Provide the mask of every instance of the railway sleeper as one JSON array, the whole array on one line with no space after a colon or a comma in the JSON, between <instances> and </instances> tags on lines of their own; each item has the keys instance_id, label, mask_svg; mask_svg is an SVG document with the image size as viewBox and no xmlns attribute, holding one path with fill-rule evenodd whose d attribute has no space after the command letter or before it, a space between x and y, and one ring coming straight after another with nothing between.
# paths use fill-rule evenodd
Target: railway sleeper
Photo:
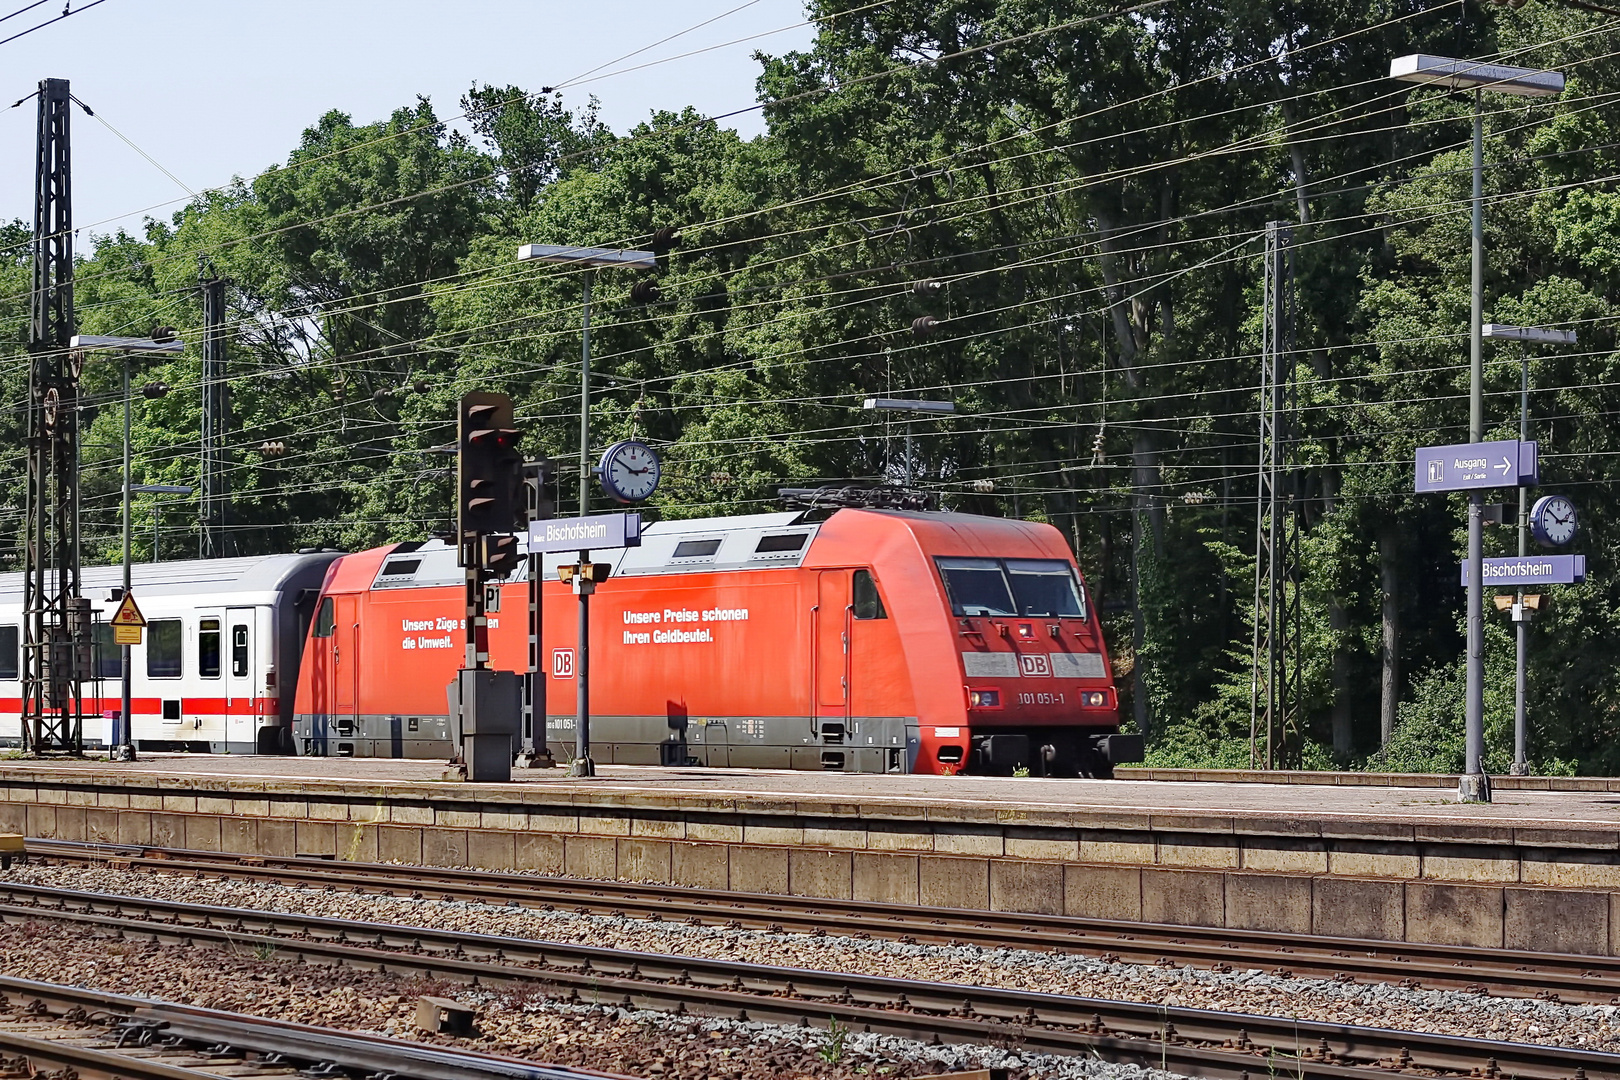
<instances>
[{"instance_id":1,"label":"railway sleeper","mask_svg":"<svg viewBox=\"0 0 1620 1080\"><path fill-rule=\"evenodd\" d=\"M997 996L1010 1002L1021 995L987 990L990 1000L975 1008L976 1019L951 1019L951 1001L945 1000L938 1009L924 999L906 1002L914 1007L907 1013L894 995L865 986L857 997L848 983L840 988L846 1016L869 1026L877 1016L894 1017L893 1022L883 1021L882 1028L896 1033L909 1032L915 1025L908 1017L953 1029L947 1033L954 1041L971 1038L958 1027L969 1025L974 1039L1009 1028L1030 1032L1040 1027L1049 1032L1079 1031L1089 1025L1078 1018L1040 1017L1032 1006L1020 1013L996 1006ZM746 1012L749 1007L775 1017L781 1015L765 1006L772 983L759 983L736 974L719 989L705 991L708 1000L696 1004L705 1011ZM652 1007L670 1007L667 991L614 974L595 975L587 989L593 1002L600 1003L602 994L628 994ZM436 971L427 964L428 973L470 982L557 982L557 976L536 977L537 973L514 968L492 972L463 960L452 962L448 970ZM262 939L292 948L300 960L360 966L391 962L393 955L361 954L315 955L299 949L295 940ZM1173 1027L1133 1031L1127 1038L1155 1042L1166 1048L1182 1044L1220 1045L1220 1040L1183 1038ZM211 935L210 944L228 939L216 928L194 927L195 931ZM70 914L66 917L106 922L103 917ZM940 1034L940 1027L923 1026L929 1036ZM571 1000L578 999L581 987L575 986L569 990ZM579 969L590 970L589 958L585 958ZM180 934L187 942L195 935Z\"/></svg>"}]
</instances>

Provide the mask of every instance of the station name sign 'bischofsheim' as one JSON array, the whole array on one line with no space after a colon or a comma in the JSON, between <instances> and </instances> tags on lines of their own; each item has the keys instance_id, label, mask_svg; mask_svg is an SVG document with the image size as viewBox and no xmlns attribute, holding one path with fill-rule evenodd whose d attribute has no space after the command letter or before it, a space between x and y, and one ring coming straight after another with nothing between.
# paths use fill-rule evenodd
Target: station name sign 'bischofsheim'
<instances>
[{"instance_id":1,"label":"station name sign 'bischofsheim'","mask_svg":"<svg viewBox=\"0 0 1620 1080\"><path fill-rule=\"evenodd\" d=\"M530 522L528 551L546 553L597 549L610 549L640 546L641 515L634 512L538 520Z\"/></svg>"},{"instance_id":2,"label":"station name sign 'bischofsheim'","mask_svg":"<svg viewBox=\"0 0 1620 1080\"><path fill-rule=\"evenodd\" d=\"M1571 584L1584 582L1586 578L1586 557L1582 555L1532 555L1526 556L1482 559L1482 585L1501 587L1549 584ZM1461 565L1461 585L1468 586L1468 563L1464 561Z\"/></svg>"}]
</instances>

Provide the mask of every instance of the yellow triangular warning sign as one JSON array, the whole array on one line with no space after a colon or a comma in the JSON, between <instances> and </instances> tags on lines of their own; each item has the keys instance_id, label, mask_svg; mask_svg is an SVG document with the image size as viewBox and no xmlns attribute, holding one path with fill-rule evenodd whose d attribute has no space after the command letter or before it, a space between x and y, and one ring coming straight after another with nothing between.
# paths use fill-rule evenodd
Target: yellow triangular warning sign
<instances>
[{"instance_id":1,"label":"yellow triangular warning sign","mask_svg":"<svg viewBox=\"0 0 1620 1080\"><path fill-rule=\"evenodd\" d=\"M115 626L127 626L144 627L147 623L135 602L131 592L125 592L119 607L109 623Z\"/></svg>"}]
</instances>

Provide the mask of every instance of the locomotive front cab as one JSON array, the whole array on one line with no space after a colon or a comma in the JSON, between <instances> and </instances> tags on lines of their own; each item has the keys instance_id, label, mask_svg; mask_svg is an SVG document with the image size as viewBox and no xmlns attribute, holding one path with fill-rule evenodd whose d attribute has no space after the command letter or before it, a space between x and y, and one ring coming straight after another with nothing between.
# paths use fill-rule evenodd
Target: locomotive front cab
<instances>
[{"instance_id":1,"label":"locomotive front cab","mask_svg":"<svg viewBox=\"0 0 1620 1080\"><path fill-rule=\"evenodd\" d=\"M979 774L1108 777L1115 763L1142 759L1140 736L1120 734L1118 702L1101 634L1076 567L1069 559L1022 552L1015 556L938 555L933 558L960 641L968 735L960 747L969 771Z\"/></svg>"}]
</instances>

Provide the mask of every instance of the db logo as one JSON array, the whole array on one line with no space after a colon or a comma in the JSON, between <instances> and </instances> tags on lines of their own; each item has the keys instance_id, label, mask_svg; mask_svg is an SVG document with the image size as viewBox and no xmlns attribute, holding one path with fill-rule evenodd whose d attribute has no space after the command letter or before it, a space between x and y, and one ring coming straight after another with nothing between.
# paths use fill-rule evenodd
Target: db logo
<instances>
[{"instance_id":1,"label":"db logo","mask_svg":"<svg viewBox=\"0 0 1620 1080\"><path fill-rule=\"evenodd\" d=\"M575 653L573 649L553 649L552 677L558 679L572 679L575 674Z\"/></svg>"},{"instance_id":2,"label":"db logo","mask_svg":"<svg viewBox=\"0 0 1620 1080\"><path fill-rule=\"evenodd\" d=\"M1051 676L1051 669L1048 656L1039 654L1032 655L1021 655L1019 659L1021 672L1025 676Z\"/></svg>"}]
</instances>

